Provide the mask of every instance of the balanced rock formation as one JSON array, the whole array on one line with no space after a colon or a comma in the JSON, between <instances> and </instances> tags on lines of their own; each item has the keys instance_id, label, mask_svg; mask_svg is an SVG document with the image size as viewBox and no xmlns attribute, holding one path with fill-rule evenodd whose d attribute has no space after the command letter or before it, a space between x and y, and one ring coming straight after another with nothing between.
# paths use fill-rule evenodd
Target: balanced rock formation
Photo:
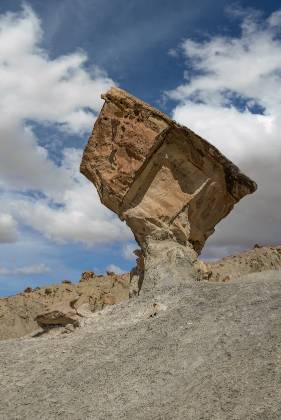
<instances>
[{"instance_id":1,"label":"balanced rock formation","mask_svg":"<svg viewBox=\"0 0 281 420\"><path fill-rule=\"evenodd\" d=\"M131 272L131 294L138 293L145 277L146 291L172 287L175 281L179 283L187 278L198 280L202 278L202 271L197 258L206 240L214 231L215 225L230 212L235 204L244 196L255 191L257 186L213 146L189 129L178 124L161 112L126 92L115 87L102 96L105 102L84 152L80 170L96 187L102 202L128 224L141 248L143 256L138 258L138 267Z\"/></svg>"},{"instance_id":2,"label":"balanced rock formation","mask_svg":"<svg viewBox=\"0 0 281 420\"><path fill-rule=\"evenodd\" d=\"M105 103L96 122L91 136L85 149L81 165L81 171L96 187L103 204L116 213L129 225L141 247L145 251L147 238L160 239L171 239L182 245L192 245L196 253L200 252L206 240L214 231L215 225L230 212L234 205L244 196L256 190L256 184L243 174L213 146L189 129L176 123L164 114L124 91L115 87L102 96Z\"/></svg>"}]
</instances>

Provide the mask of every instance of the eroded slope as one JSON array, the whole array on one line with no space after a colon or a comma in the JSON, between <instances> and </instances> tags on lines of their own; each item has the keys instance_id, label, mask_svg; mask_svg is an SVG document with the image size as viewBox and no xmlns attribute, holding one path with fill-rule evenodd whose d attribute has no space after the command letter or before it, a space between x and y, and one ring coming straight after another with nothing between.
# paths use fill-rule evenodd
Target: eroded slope
<instances>
[{"instance_id":1,"label":"eroded slope","mask_svg":"<svg viewBox=\"0 0 281 420\"><path fill-rule=\"evenodd\" d=\"M73 334L59 337L13 340L0 342L1 359L0 416L6 420L55 419L75 420L94 419L179 420L186 419L217 420L279 420L281 416L280 358L281 338L280 330L281 316L281 284L280 271L255 274L238 282L222 283L193 282L152 298L139 297L126 303L109 307L92 315L83 329L76 329Z\"/></svg>"},{"instance_id":2,"label":"eroded slope","mask_svg":"<svg viewBox=\"0 0 281 420\"><path fill-rule=\"evenodd\" d=\"M35 319L38 315L43 314L47 326L52 324L50 315L56 310L60 309L64 315L68 315L75 320L83 316L83 312L93 312L102 309L107 305L111 305L127 299L129 295L129 274L117 275L96 276L88 272L82 274L80 283L76 284L72 283L64 283L40 288L33 290L28 290L17 295L0 299L0 340L11 338L20 337L38 330L38 324ZM60 323L58 317L53 320L55 325ZM61 319L65 326L66 319ZM71 309L75 313L70 313ZM71 308L71 301L73 304Z\"/></svg>"}]
</instances>

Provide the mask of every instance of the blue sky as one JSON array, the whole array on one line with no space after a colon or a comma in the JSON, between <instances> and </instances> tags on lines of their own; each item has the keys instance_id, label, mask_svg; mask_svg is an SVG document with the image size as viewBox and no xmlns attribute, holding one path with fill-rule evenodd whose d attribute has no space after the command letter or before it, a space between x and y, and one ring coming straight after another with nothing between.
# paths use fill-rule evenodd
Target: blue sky
<instances>
[{"instance_id":1,"label":"blue sky","mask_svg":"<svg viewBox=\"0 0 281 420\"><path fill-rule=\"evenodd\" d=\"M214 144L258 182L259 189L255 196L246 198L228 218L219 225L216 232L207 244L203 257L215 258L250 247L255 243L276 244L281 242L280 195L280 134L281 15L278 1L241 1L237 3L221 0L183 1L65 0L30 1L2 0L0 4L0 81L2 120L0 127L0 296L15 293L26 287L58 282L67 278L77 282L82 271L93 270L102 273L109 267L127 271L135 263L131 253L135 246L130 232L113 214L101 206L94 189L79 173L78 169L82 151L101 105L100 94L110 86L116 84L163 110L178 121L189 126Z\"/></svg>"}]
</instances>

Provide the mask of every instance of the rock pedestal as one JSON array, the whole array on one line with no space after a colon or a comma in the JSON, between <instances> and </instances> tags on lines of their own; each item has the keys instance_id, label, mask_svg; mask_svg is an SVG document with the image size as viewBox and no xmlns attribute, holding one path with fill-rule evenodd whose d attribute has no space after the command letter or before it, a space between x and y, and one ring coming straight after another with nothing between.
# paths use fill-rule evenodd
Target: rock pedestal
<instances>
[{"instance_id":1,"label":"rock pedestal","mask_svg":"<svg viewBox=\"0 0 281 420\"><path fill-rule=\"evenodd\" d=\"M215 225L230 212L235 204L244 196L256 190L256 184L245 175L213 146L189 129L178 124L156 109L120 89L113 88L103 96L105 103L95 123L92 134L85 149L81 165L81 171L96 187L103 204L116 213L124 220L132 230L143 252L146 253L148 239L159 241L172 241L185 247L192 247L197 254L201 252L206 240L214 231Z\"/></svg>"}]
</instances>

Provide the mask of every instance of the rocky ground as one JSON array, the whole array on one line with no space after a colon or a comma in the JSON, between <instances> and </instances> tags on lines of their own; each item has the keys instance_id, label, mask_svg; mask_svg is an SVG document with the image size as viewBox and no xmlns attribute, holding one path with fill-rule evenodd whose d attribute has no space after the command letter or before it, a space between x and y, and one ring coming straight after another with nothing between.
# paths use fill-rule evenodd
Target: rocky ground
<instances>
[{"instance_id":1,"label":"rocky ground","mask_svg":"<svg viewBox=\"0 0 281 420\"><path fill-rule=\"evenodd\" d=\"M24 336L38 331L39 325L35 318L42 314L38 320L43 327L53 324L59 324L62 326L75 323L77 326L84 313L97 311L105 307L128 299L129 293L129 274L117 275L113 273L103 276L97 276L90 272L84 272L78 284L65 281L60 284L34 289L28 288L24 291L14 296L0 299L0 340Z\"/></svg>"},{"instance_id":2,"label":"rocky ground","mask_svg":"<svg viewBox=\"0 0 281 420\"><path fill-rule=\"evenodd\" d=\"M232 256L228 256L220 260L214 262L208 263L206 267L207 273L205 274L205 278L211 281L230 281L236 278L247 274L265 271L266 270L276 270L281 269L281 246L261 246L256 244L253 248Z\"/></svg>"},{"instance_id":3,"label":"rocky ground","mask_svg":"<svg viewBox=\"0 0 281 420\"><path fill-rule=\"evenodd\" d=\"M64 327L70 324L78 326L85 314L100 310L109 305L128 300L130 285L129 273L118 275L111 273L100 277L89 272L84 272L78 284L68 282L35 289L28 288L24 291L14 296L0 299L0 340L19 337L40 332L40 324L46 332L50 326L59 324ZM281 246L273 247L264 247L256 246L252 249L205 265L198 263L197 269L204 269L203 276L204 280L228 282L250 273L281 269ZM191 276L191 272L187 264L177 258L170 261L170 256L165 257L161 264L156 254L158 247L154 244L153 262L158 268L154 274L158 281L161 276L161 272L167 275L172 267L172 272L168 279L168 283L178 283L176 276L183 278L187 275ZM144 285L143 290L150 289L157 290L157 284L149 277ZM175 271L175 264L178 259L179 267ZM160 248L160 253L162 258L165 252ZM185 254L183 260L189 261ZM161 282L160 289L164 286Z\"/></svg>"},{"instance_id":4,"label":"rocky ground","mask_svg":"<svg viewBox=\"0 0 281 420\"><path fill-rule=\"evenodd\" d=\"M92 419L100 420L117 419L162 420L166 419L237 420L279 420L281 416L281 336L280 332L281 316L281 271L276 270L248 275L228 283L187 281L185 285L174 287L153 297L144 294L125 303L107 307L84 318L83 328L77 328L72 334L48 335L35 338L8 339L0 343L0 367L1 375L0 398L0 418L6 420L23 419Z\"/></svg>"}]
</instances>

